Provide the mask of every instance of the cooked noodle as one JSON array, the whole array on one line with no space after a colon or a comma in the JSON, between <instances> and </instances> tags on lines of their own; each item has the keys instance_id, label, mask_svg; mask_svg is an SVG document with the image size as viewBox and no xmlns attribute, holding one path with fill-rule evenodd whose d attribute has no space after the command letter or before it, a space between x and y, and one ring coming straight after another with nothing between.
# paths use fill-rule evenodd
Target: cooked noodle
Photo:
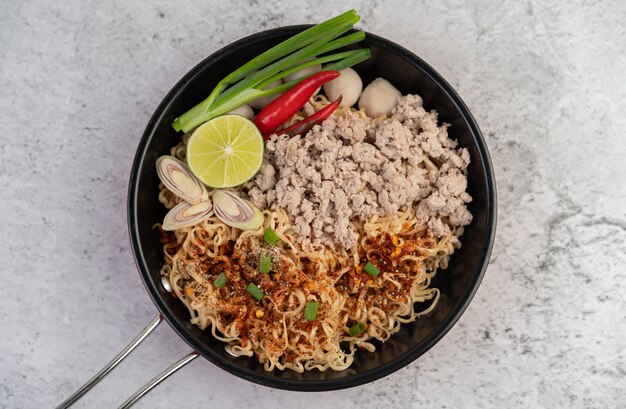
<instances>
[{"instance_id":1,"label":"cooked noodle","mask_svg":"<svg viewBox=\"0 0 626 409\"><path fill-rule=\"evenodd\" d=\"M256 356L266 371L290 369L299 372L312 369L325 370L341 370L351 366L357 348L375 351L374 340L384 341L399 330L401 324L412 322L436 308L440 293L438 289L431 287L431 281L439 269L447 267L449 258L460 245L457 237L451 234L436 240L417 219L413 209L401 209L395 216L374 216L366 220L356 220L351 223L361 238L358 245L349 250L320 246L307 252L298 245L288 215L281 209L264 211L265 225L254 231L242 231L228 226L213 216L198 225L168 233L161 230L165 261L161 274L169 278L174 295L182 301L190 312L192 323L203 329L209 329L215 338L227 343L227 349L235 356ZM320 302L316 320L312 322L303 319L303 311L308 300ZM258 267L260 254L272 255L273 274L259 274ZM253 278L265 294L259 303L246 292L246 284ZM169 210L180 200L161 185L159 199ZM385 270L374 279L363 273L363 263L369 259ZM263 240L263 230L269 227L282 239L275 247L268 247ZM366 323L366 332L356 336L349 335L349 327L356 322ZM171 150L172 155L184 160L186 138ZM225 273L230 281L222 289L211 284L220 273ZM318 96L310 101L316 110L329 102L324 96ZM431 160L423 166L436 167ZM340 108L338 115L350 108Z\"/></svg>"}]
</instances>

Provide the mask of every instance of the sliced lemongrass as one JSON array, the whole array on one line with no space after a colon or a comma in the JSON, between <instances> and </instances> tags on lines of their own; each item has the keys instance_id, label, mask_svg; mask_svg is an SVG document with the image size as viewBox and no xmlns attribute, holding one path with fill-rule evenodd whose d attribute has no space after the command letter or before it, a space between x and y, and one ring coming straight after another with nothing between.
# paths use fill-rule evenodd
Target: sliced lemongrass
<instances>
[{"instance_id":1,"label":"sliced lemongrass","mask_svg":"<svg viewBox=\"0 0 626 409\"><path fill-rule=\"evenodd\" d=\"M209 218L213 213L212 206L210 200L193 205L186 202L181 202L167 213L164 219L162 226L163 230L170 231L186 228L197 224Z\"/></svg>"},{"instance_id":2,"label":"sliced lemongrass","mask_svg":"<svg viewBox=\"0 0 626 409\"><path fill-rule=\"evenodd\" d=\"M196 204L208 200L208 193L204 184L197 179L191 172L185 163L172 156L165 155L158 158L156 162L157 173L162 183L174 194L189 203Z\"/></svg>"},{"instance_id":3,"label":"sliced lemongrass","mask_svg":"<svg viewBox=\"0 0 626 409\"><path fill-rule=\"evenodd\" d=\"M262 213L250 202L240 197L236 193L226 190L217 190L213 192L213 200L215 215L224 223L230 226L244 230L251 230L259 228L263 223L264 219Z\"/></svg>"}]
</instances>

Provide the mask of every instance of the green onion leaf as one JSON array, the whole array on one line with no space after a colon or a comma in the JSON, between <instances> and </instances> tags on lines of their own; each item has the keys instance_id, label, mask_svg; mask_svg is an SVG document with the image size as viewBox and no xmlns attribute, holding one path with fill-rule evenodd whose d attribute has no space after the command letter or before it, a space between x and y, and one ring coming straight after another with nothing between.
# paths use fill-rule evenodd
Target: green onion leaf
<instances>
[{"instance_id":1,"label":"green onion leaf","mask_svg":"<svg viewBox=\"0 0 626 409\"><path fill-rule=\"evenodd\" d=\"M260 301L263 297L264 295L263 291L254 284L250 283L247 287L246 289L249 294L256 299Z\"/></svg>"},{"instance_id":2,"label":"green onion leaf","mask_svg":"<svg viewBox=\"0 0 626 409\"><path fill-rule=\"evenodd\" d=\"M344 47L362 41L365 37L365 33L362 31L357 31L357 32L343 36L327 43L318 53L320 55L333 50Z\"/></svg>"},{"instance_id":3,"label":"green onion leaf","mask_svg":"<svg viewBox=\"0 0 626 409\"><path fill-rule=\"evenodd\" d=\"M354 25L360 18L355 10L350 10L342 14L321 23L293 36L268 50L251 60L229 75L223 81L226 83L233 83L242 78L276 60L320 39L330 30L338 27Z\"/></svg>"},{"instance_id":4,"label":"green onion leaf","mask_svg":"<svg viewBox=\"0 0 626 409\"><path fill-rule=\"evenodd\" d=\"M227 276L223 273L220 273L213 283L215 287L220 288L224 287L226 284L228 280Z\"/></svg>"},{"instance_id":5,"label":"green onion leaf","mask_svg":"<svg viewBox=\"0 0 626 409\"><path fill-rule=\"evenodd\" d=\"M266 274L270 272L272 260L270 256L262 255L260 257L259 270L261 274Z\"/></svg>"},{"instance_id":6,"label":"green onion leaf","mask_svg":"<svg viewBox=\"0 0 626 409\"><path fill-rule=\"evenodd\" d=\"M194 127L193 123L199 124L212 118L209 118L199 122L199 116L204 115L209 111L215 100L229 85L233 84L258 70L263 67L293 52L322 39L331 31L344 27L351 27L361 19L354 9L344 13L301 32L275 46L254 58L221 80L206 99L199 104L176 119L172 125L176 131L184 130L186 132Z\"/></svg>"},{"instance_id":7,"label":"green onion leaf","mask_svg":"<svg viewBox=\"0 0 626 409\"><path fill-rule=\"evenodd\" d=\"M361 41L366 36L362 31L341 36L352 28L360 18L355 11L351 10L299 33L254 58L221 80L206 99L176 119L172 124L175 130L187 132L200 124L256 99L277 94L290 88L298 82L292 82L267 90L261 89L267 84L271 83L273 78L280 79L289 74L285 72L317 56ZM360 50L365 52L342 56L340 60L330 64L328 69L344 69L370 57L369 50ZM321 57L322 61L311 61L311 65L326 62L335 61L339 55Z\"/></svg>"},{"instance_id":8,"label":"green onion leaf","mask_svg":"<svg viewBox=\"0 0 626 409\"><path fill-rule=\"evenodd\" d=\"M359 50L359 52L341 60L328 65L324 66L323 70L331 70L340 71L346 68L348 68L368 59L371 57L371 53L369 49L365 49L363 50Z\"/></svg>"},{"instance_id":9,"label":"green onion leaf","mask_svg":"<svg viewBox=\"0 0 626 409\"><path fill-rule=\"evenodd\" d=\"M236 93L244 89L252 88L256 88L261 82L270 77L275 73L279 72L283 69L288 68L318 54L330 41L335 39L346 32L351 29L351 26L342 26L331 30L323 35L324 36L317 41L287 56L248 76L228 89L220 98L228 98L231 94ZM219 105L219 100L216 100L216 105Z\"/></svg>"},{"instance_id":10,"label":"green onion leaf","mask_svg":"<svg viewBox=\"0 0 626 409\"><path fill-rule=\"evenodd\" d=\"M271 246L273 246L277 244L280 239L276 233L270 228L268 228L264 230L263 236L266 242Z\"/></svg>"},{"instance_id":11,"label":"green onion leaf","mask_svg":"<svg viewBox=\"0 0 626 409\"><path fill-rule=\"evenodd\" d=\"M284 70L262 82L255 87L263 90L266 86L291 74L316 65L339 60L353 56L368 50L352 50L328 55L326 56L316 58L302 62L290 68ZM300 81L306 77L299 79Z\"/></svg>"},{"instance_id":12,"label":"green onion leaf","mask_svg":"<svg viewBox=\"0 0 626 409\"><path fill-rule=\"evenodd\" d=\"M380 274L380 271L375 265L368 261L365 265L364 267L364 271L374 278L375 277L379 274Z\"/></svg>"},{"instance_id":13,"label":"green onion leaf","mask_svg":"<svg viewBox=\"0 0 626 409\"><path fill-rule=\"evenodd\" d=\"M306 303L304 314L304 318L309 321L315 321L317 314L319 306L319 303L314 301L310 301Z\"/></svg>"},{"instance_id":14,"label":"green onion leaf","mask_svg":"<svg viewBox=\"0 0 626 409\"><path fill-rule=\"evenodd\" d=\"M350 327L349 332L351 336L357 336L365 332L366 327L364 323L358 322L357 323Z\"/></svg>"}]
</instances>

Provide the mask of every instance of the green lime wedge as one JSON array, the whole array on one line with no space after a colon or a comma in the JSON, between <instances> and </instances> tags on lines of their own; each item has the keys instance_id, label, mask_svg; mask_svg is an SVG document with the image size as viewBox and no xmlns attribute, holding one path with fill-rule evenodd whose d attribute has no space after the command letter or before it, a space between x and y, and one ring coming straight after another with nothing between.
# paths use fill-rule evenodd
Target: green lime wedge
<instances>
[{"instance_id":1,"label":"green lime wedge","mask_svg":"<svg viewBox=\"0 0 626 409\"><path fill-rule=\"evenodd\" d=\"M203 124L194 131L187 144L187 161L190 169L194 175L207 185L214 188L223 188L237 186L251 179L259 170L263 161L264 142L262 136L253 122L239 115L224 115L215 118Z\"/></svg>"}]
</instances>

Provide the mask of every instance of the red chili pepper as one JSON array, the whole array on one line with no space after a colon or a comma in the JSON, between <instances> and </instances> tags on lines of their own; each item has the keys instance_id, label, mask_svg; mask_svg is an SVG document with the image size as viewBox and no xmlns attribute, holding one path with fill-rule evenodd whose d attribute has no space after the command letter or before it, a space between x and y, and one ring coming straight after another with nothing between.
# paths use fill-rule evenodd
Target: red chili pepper
<instances>
[{"instance_id":1,"label":"red chili pepper","mask_svg":"<svg viewBox=\"0 0 626 409\"><path fill-rule=\"evenodd\" d=\"M320 124L330 116L340 105L343 96L339 96L335 101L324 107L310 116L298 122L287 128L280 131L281 134L286 134L289 136L304 135L316 125Z\"/></svg>"},{"instance_id":2,"label":"red chili pepper","mask_svg":"<svg viewBox=\"0 0 626 409\"><path fill-rule=\"evenodd\" d=\"M322 71L306 78L279 97L274 100L259 112L254 119L254 122L266 140L271 133L297 113L300 109L321 85L336 78L341 74L337 71Z\"/></svg>"}]
</instances>

